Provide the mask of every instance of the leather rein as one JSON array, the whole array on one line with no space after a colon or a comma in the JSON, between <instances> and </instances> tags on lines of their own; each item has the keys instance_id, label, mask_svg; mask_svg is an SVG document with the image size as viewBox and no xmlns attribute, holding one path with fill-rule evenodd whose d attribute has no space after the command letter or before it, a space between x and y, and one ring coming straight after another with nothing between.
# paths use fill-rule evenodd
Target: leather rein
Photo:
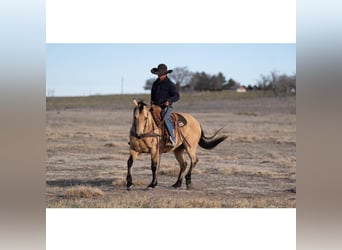
<instances>
[{"instance_id":1,"label":"leather rein","mask_svg":"<svg viewBox=\"0 0 342 250\"><path fill-rule=\"evenodd\" d=\"M130 135L136 137L138 139L142 139L148 137L161 137L161 134L155 133L154 131L156 130L155 125L155 121L153 115L153 111L150 110L148 115L152 115L153 124L152 125L152 129L148 132L144 133L140 135L137 135L136 131L134 130L135 126L132 126L132 128L130 132ZM146 119L144 127L144 131L145 131L148 121L147 116ZM160 128L158 125L157 128ZM135 120L134 123L135 125Z\"/></svg>"}]
</instances>

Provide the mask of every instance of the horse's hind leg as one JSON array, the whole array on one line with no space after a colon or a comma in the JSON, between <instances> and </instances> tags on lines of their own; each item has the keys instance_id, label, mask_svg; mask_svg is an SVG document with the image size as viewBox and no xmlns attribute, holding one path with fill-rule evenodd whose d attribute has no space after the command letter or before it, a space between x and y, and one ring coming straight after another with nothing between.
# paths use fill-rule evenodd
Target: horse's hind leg
<instances>
[{"instance_id":1,"label":"horse's hind leg","mask_svg":"<svg viewBox=\"0 0 342 250\"><path fill-rule=\"evenodd\" d=\"M185 160L184 153L184 147L182 146L173 151L175 155L175 156L180 166L180 171L176 183L172 185L172 187L177 188L181 186L184 175L187 165L186 158Z\"/></svg>"},{"instance_id":2,"label":"horse's hind leg","mask_svg":"<svg viewBox=\"0 0 342 250\"><path fill-rule=\"evenodd\" d=\"M191 184L191 176L192 170L196 165L198 162L198 157L196 155L196 148L195 148L191 150L189 150L187 151L191 161L191 164L189 169L188 172L185 177L186 181L186 184L187 186Z\"/></svg>"},{"instance_id":3,"label":"horse's hind leg","mask_svg":"<svg viewBox=\"0 0 342 250\"><path fill-rule=\"evenodd\" d=\"M131 190L133 184L132 183L132 166L134 161L137 157L138 156L138 152L134 151L135 150L130 150L130 154L129 158L127 162L127 175L126 179L127 183L127 190Z\"/></svg>"}]
</instances>

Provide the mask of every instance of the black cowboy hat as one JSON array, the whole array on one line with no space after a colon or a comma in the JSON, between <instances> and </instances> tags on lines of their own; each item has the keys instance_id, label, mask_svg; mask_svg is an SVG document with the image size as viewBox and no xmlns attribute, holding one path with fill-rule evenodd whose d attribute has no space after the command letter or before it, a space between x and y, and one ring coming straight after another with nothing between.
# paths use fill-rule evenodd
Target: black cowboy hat
<instances>
[{"instance_id":1,"label":"black cowboy hat","mask_svg":"<svg viewBox=\"0 0 342 250\"><path fill-rule=\"evenodd\" d=\"M164 64L159 64L157 68L152 68L151 71L152 74L162 75L170 73L172 73L173 70L168 70L166 65Z\"/></svg>"}]
</instances>

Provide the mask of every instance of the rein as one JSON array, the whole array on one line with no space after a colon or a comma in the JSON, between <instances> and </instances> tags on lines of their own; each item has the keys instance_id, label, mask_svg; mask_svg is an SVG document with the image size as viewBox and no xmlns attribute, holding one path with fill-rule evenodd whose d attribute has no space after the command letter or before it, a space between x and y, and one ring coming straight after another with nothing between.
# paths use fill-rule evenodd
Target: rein
<instances>
[{"instance_id":1,"label":"rein","mask_svg":"<svg viewBox=\"0 0 342 250\"><path fill-rule=\"evenodd\" d=\"M154 130L153 128L150 132L146 133L143 134L138 136L135 132L136 131L131 131L130 135L136 137L138 139L142 139L148 137L160 137L161 135L154 132Z\"/></svg>"},{"instance_id":2,"label":"rein","mask_svg":"<svg viewBox=\"0 0 342 250\"><path fill-rule=\"evenodd\" d=\"M148 112L151 113L152 117L152 128L149 132L141 134L142 135L138 135L137 136L136 131L135 132L133 128L130 132L130 135L136 137L138 139L142 139L148 137L161 137L161 135L157 133L154 132L155 130L156 129L153 121L154 121L153 116L151 111ZM146 119L144 127L144 132L147 126L148 120L148 119ZM157 126L159 127L158 124Z\"/></svg>"}]
</instances>

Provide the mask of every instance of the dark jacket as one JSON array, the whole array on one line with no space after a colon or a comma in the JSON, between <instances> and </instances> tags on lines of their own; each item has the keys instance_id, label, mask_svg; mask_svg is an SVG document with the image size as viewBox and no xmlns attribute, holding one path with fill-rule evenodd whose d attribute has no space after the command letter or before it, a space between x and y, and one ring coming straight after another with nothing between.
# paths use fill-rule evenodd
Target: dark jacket
<instances>
[{"instance_id":1,"label":"dark jacket","mask_svg":"<svg viewBox=\"0 0 342 250\"><path fill-rule=\"evenodd\" d=\"M165 102L168 101L171 107L174 102L175 102L179 100L179 94L177 89L174 83L167 77L162 81L160 81L159 78L153 83L151 91L151 103L163 107Z\"/></svg>"}]
</instances>

